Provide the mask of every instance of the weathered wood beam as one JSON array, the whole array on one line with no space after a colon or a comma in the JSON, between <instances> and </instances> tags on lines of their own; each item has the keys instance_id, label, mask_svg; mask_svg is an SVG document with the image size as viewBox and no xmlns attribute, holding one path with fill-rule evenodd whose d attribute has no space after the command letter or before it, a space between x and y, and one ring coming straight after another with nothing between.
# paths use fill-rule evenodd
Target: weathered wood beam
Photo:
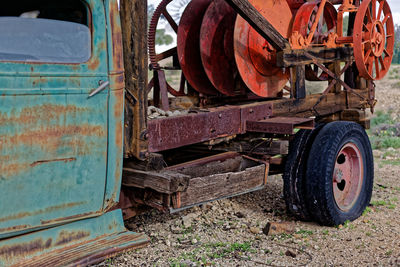
<instances>
[{"instance_id":1,"label":"weathered wood beam","mask_svg":"<svg viewBox=\"0 0 400 267\"><path fill-rule=\"evenodd\" d=\"M277 51L281 51L290 47L288 40L281 35L257 10L254 6L250 4L248 0L225 0L233 9L251 25L254 29L274 47Z\"/></svg>"},{"instance_id":2,"label":"weathered wood beam","mask_svg":"<svg viewBox=\"0 0 400 267\"><path fill-rule=\"evenodd\" d=\"M277 65L280 67L290 67L295 66L312 64L314 59L313 58L317 59L319 63L327 63L337 61L349 61L353 59L353 48L349 47L341 47L337 48L327 49L323 47L316 47L312 48L309 48L306 50L301 49L297 50L292 50L290 49L283 51L277 53ZM313 56L311 57L307 55Z\"/></svg>"},{"instance_id":3,"label":"weathered wood beam","mask_svg":"<svg viewBox=\"0 0 400 267\"><path fill-rule=\"evenodd\" d=\"M148 62L147 47L147 1L137 0L121 0L120 5L120 9L124 58L126 88L125 115L125 132L124 143L125 157L135 157L144 160L147 149L146 135L147 119L147 86L148 82L147 71Z\"/></svg>"}]
</instances>

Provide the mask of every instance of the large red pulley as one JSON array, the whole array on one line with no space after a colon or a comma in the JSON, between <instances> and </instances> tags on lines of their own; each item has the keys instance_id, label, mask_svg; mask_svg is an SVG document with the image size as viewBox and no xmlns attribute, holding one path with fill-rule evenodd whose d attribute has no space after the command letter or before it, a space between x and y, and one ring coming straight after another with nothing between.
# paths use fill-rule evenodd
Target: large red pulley
<instances>
[{"instance_id":1,"label":"large red pulley","mask_svg":"<svg viewBox=\"0 0 400 267\"><path fill-rule=\"evenodd\" d=\"M233 96L240 93L240 86L241 79L238 73L235 61L234 54L233 42L234 26L237 14L224 0L214 0L208 8L204 16L201 28L200 37L200 49L203 66L208 77L216 89L224 95Z\"/></svg>"},{"instance_id":2,"label":"large red pulley","mask_svg":"<svg viewBox=\"0 0 400 267\"><path fill-rule=\"evenodd\" d=\"M212 1L210 0L192 0L183 12L179 25L177 37L177 48L180 65L186 79L193 88L200 93L208 95L215 95L219 92L214 87L208 78L202 63L200 49L200 33L203 17Z\"/></svg>"},{"instance_id":3,"label":"large red pulley","mask_svg":"<svg viewBox=\"0 0 400 267\"><path fill-rule=\"evenodd\" d=\"M290 75L280 68L276 67L276 50L260 35L242 18L238 15L235 25L234 42L235 58L238 69L243 80L249 89L258 96L265 97L277 97L288 81ZM264 1L266 0L250 0L249 2L272 24L283 37L287 38L289 34L292 17L292 12L286 0Z\"/></svg>"}]
</instances>

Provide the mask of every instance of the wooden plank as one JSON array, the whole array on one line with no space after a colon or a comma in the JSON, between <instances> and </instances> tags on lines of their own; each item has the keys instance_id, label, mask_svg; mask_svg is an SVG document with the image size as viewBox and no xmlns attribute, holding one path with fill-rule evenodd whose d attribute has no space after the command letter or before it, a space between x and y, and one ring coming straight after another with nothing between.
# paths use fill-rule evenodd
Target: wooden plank
<instances>
[{"instance_id":1,"label":"wooden plank","mask_svg":"<svg viewBox=\"0 0 400 267\"><path fill-rule=\"evenodd\" d=\"M193 205L241 193L264 185L265 173L266 165L258 165L258 166L249 168L244 171L219 174L203 177L194 178L190 180L190 184L186 191L180 193L180 203L181 207L173 207L175 208L179 208Z\"/></svg>"},{"instance_id":2,"label":"wooden plank","mask_svg":"<svg viewBox=\"0 0 400 267\"><path fill-rule=\"evenodd\" d=\"M190 176L176 172L168 171L156 172L146 171L142 171L134 169L128 168L123 168L123 179L122 183L124 186L133 187L144 189L149 188L161 193L170 194L186 190L189 183Z\"/></svg>"},{"instance_id":3,"label":"wooden plank","mask_svg":"<svg viewBox=\"0 0 400 267\"><path fill-rule=\"evenodd\" d=\"M291 81L291 91L293 95L296 99L304 99L306 96L305 74L305 65L300 65L298 66L293 67L290 69Z\"/></svg>"},{"instance_id":4,"label":"wooden plank","mask_svg":"<svg viewBox=\"0 0 400 267\"><path fill-rule=\"evenodd\" d=\"M289 42L259 13L256 8L252 5L246 0L225 0L233 9L251 25L254 29L274 47L277 51L281 51L285 49L290 47Z\"/></svg>"},{"instance_id":5,"label":"wooden plank","mask_svg":"<svg viewBox=\"0 0 400 267\"><path fill-rule=\"evenodd\" d=\"M353 59L353 48L351 47L329 48L329 49L322 47L313 47L306 50L301 49L295 50L288 49L277 53L277 65L280 67L289 67L301 65L307 65L313 63L313 59L308 56L307 53L317 59L319 63L325 63L337 61L349 61Z\"/></svg>"},{"instance_id":6,"label":"wooden plank","mask_svg":"<svg viewBox=\"0 0 400 267\"><path fill-rule=\"evenodd\" d=\"M318 94L308 96L304 99L283 99L279 100L271 101L272 107L272 112L273 116L290 116L307 117L316 115L313 107L318 113L321 116L332 114L347 109L346 104L346 92L343 91L338 94L328 93L322 100L319 105L315 107L315 105L322 96ZM362 108L367 106L366 100L368 96L368 92L365 90L356 90L359 95L363 97L363 100L358 96L354 94L349 93L349 108Z\"/></svg>"}]
</instances>

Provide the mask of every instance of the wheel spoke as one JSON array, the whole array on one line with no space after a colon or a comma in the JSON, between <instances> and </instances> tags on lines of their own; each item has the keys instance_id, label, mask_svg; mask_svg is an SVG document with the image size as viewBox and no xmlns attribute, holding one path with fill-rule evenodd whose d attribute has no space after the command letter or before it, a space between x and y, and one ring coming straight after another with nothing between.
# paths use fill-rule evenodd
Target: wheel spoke
<instances>
[{"instance_id":1,"label":"wheel spoke","mask_svg":"<svg viewBox=\"0 0 400 267\"><path fill-rule=\"evenodd\" d=\"M390 55L386 49L384 49L384 51L382 52L384 52L386 56L390 56Z\"/></svg>"},{"instance_id":2,"label":"wheel spoke","mask_svg":"<svg viewBox=\"0 0 400 267\"><path fill-rule=\"evenodd\" d=\"M371 11L373 20L376 20L376 0L371 0Z\"/></svg>"},{"instance_id":3,"label":"wheel spoke","mask_svg":"<svg viewBox=\"0 0 400 267\"><path fill-rule=\"evenodd\" d=\"M380 75L380 74L379 59L377 58L375 58L375 64L376 78L379 79Z\"/></svg>"},{"instance_id":4,"label":"wheel spoke","mask_svg":"<svg viewBox=\"0 0 400 267\"><path fill-rule=\"evenodd\" d=\"M370 32L370 30L367 25L363 23L364 30L368 32Z\"/></svg>"},{"instance_id":5,"label":"wheel spoke","mask_svg":"<svg viewBox=\"0 0 400 267\"><path fill-rule=\"evenodd\" d=\"M373 20L370 9L368 7L367 12L367 18L368 18L370 23L374 22L373 21Z\"/></svg>"},{"instance_id":6,"label":"wheel spoke","mask_svg":"<svg viewBox=\"0 0 400 267\"><path fill-rule=\"evenodd\" d=\"M380 20L382 13L384 5L386 2L386 0L384 0L381 2L380 3L378 11L378 15L377 16L378 20Z\"/></svg>"},{"instance_id":7,"label":"wheel spoke","mask_svg":"<svg viewBox=\"0 0 400 267\"><path fill-rule=\"evenodd\" d=\"M166 19L176 34L178 31L178 26L175 21L172 17L168 12L166 9L162 12L163 15Z\"/></svg>"},{"instance_id":8,"label":"wheel spoke","mask_svg":"<svg viewBox=\"0 0 400 267\"><path fill-rule=\"evenodd\" d=\"M381 55L379 58L379 60L383 70L386 70L386 67L383 56Z\"/></svg>"},{"instance_id":9,"label":"wheel spoke","mask_svg":"<svg viewBox=\"0 0 400 267\"><path fill-rule=\"evenodd\" d=\"M383 20L382 19L382 23L384 26L387 22L390 16L390 14L386 14Z\"/></svg>"},{"instance_id":10,"label":"wheel spoke","mask_svg":"<svg viewBox=\"0 0 400 267\"><path fill-rule=\"evenodd\" d=\"M368 62L368 72L371 76L372 75L373 69L373 63L374 61L372 57Z\"/></svg>"},{"instance_id":11,"label":"wheel spoke","mask_svg":"<svg viewBox=\"0 0 400 267\"><path fill-rule=\"evenodd\" d=\"M367 63L371 54L372 51L370 50L369 49L366 53L365 57L364 58L364 63Z\"/></svg>"}]
</instances>

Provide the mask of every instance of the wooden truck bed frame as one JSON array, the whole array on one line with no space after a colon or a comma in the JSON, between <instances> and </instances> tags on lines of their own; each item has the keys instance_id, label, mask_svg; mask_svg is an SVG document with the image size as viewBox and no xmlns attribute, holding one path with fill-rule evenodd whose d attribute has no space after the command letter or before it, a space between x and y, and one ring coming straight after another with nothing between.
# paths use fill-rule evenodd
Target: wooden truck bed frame
<instances>
[{"instance_id":1,"label":"wooden truck bed frame","mask_svg":"<svg viewBox=\"0 0 400 267\"><path fill-rule=\"evenodd\" d=\"M355 64L352 47L328 48L316 47L305 50L292 50L287 40L245 0L225 0L278 51L278 66L290 69L290 88L286 88L289 96L276 99L268 99L249 97L245 99L208 99L206 104L200 100L201 105L186 115L148 120L147 113L149 90L148 85L147 24L147 3L141 0L133 0L136 10L121 10L123 35L126 79L126 89L125 156L132 159L127 161L123 179L125 199L121 199L126 214L134 215L133 207L139 203L149 205L164 211L168 209L172 211L202 203L206 200L181 203L180 194L186 190L190 182L182 177L182 172L172 174L164 168L166 154L178 154L189 150L186 161L193 158L188 155L199 151L187 147L202 144L206 146L218 140L230 139L252 133L257 133L271 138L270 147L279 145L282 140L287 142L294 135L294 129L312 129L315 123L341 120L359 122L364 128L369 128L369 121L366 111L367 107L373 109L375 102L375 87L373 82L359 77ZM328 87L320 94L306 94L305 69L306 64L314 64L329 75ZM169 110L169 104L175 100L168 97L164 70L154 70L154 80L155 102L165 110ZM287 147L269 154L266 150L261 160L266 167L265 173L281 173L283 169L284 157L277 157L287 154ZM218 194L224 186L229 186L229 182L206 189L210 200L238 194L237 190ZM195 161L178 163L198 166L209 160L204 152L202 156L194 157ZM222 169L224 160L232 156L228 153L216 159ZM266 184L260 184L254 187L243 187L242 193L261 188ZM355 13L350 13L350 28L354 21ZM175 186L181 182L181 187Z\"/></svg>"}]
</instances>

